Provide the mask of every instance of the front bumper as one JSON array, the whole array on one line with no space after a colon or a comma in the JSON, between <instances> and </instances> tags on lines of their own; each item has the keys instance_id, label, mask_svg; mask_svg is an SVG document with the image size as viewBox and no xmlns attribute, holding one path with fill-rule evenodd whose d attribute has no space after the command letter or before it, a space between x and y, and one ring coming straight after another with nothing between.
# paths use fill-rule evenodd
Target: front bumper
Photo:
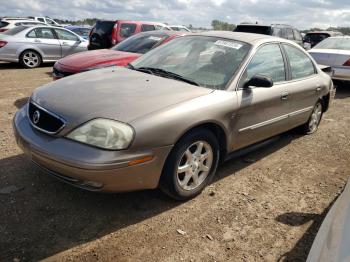
<instances>
[{"instance_id":1,"label":"front bumper","mask_svg":"<svg viewBox=\"0 0 350 262\"><path fill-rule=\"evenodd\" d=\"M147 189L152 189L157 187L163 166L172 146L168 146L146 150L137 150L111 151L99 149L89 146L61 137L55 137L47 135L33 128L30 124L26 112L26 105L14 116L13 126L17 144L32 161L44 169L50 174L69 184L91 191L120 192ZM130 161L143 158L148 156L152 156L153 160L137 165L129 166Z\"/></svg>"}]
</instances>

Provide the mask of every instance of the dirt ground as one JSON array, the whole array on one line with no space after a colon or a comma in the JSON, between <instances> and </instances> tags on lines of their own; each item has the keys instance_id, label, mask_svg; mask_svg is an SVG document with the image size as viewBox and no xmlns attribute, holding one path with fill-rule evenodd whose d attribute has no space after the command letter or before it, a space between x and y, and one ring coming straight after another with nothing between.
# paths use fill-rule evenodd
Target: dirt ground
<instances>
[{"instance_id":1,"label":"dirt ground","mask_svg":"<svg viewBox=\"0 0 350 262\"><path fill-rule=\"evenodd\" d=\"M36 261L42 259L50 261L260 261L305 261L316 233L329 207L342 190L350 174L350 87L345 86L339 87L333 106L325 115L318 132L310 136L300 136L294 131L281 135L279 139L262 149L227 162L220 167L216 179L201 195L190 201L181 203L173 201L157 190L119 194L103 194L86 192L55 180L30 163L17 147L13 136L11 122L16 110L22 106L35 88L50 81L51 65L37 69L27 70L11 64L1 63L0 71L0 261ZM183 230L184 234L179 234L177 230Z\"/></svg>"}]
</instances>

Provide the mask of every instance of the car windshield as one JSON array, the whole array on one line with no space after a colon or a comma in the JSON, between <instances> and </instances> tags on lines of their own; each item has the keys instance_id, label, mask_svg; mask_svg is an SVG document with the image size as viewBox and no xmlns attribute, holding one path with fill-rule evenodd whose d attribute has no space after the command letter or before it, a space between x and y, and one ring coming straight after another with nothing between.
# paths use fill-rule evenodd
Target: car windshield
<instances>
[{"instance_id":1,"label":"car windshield","mask_svg":"<svg viewBox=\"0 0 350 262\"><path fill-rule=\"evenodd\" d=\"M350 50L350 38L327 38L314 47L314 49L333 49L346 50Z\"/></svg>"},{"instance_id":2,"label":"car windshield","mask_svg":"<svg viewBox=\"0 0 350 262\"><path fill-rule=\"evenodd\" d=\"M175 39L167 44L157 48L149 52L132 63L130 68L157 75L170 78L213 89L226 89L226 86L248 53L251 47L249 44L234 40L215 37L197 36L188 36Z\"/></svg>"},{"instance_id":3,"label":"car windshield","mask_svg":"<svg viewBox=\"0 0 350 262\"><path fill-rule=\"evenodd\" d=\"M15 35L24 30L28 28L27 26L19 26L15 27L3 33L5 35Z\"/></svg>"},{"instance_id":4,"label":"car windshield","mask_svg":"<svg viewBox=\"0 0 350 262\"><path fill-rule=\"evenodd\" d=\"M168 36L165 34L161 34L157 33L153 34L146 33L148 34L138 34L125 40L119 44L112 48L113 50L127 52L144 54L150 50L166 38Z\"/></svg>"}]
</instances>

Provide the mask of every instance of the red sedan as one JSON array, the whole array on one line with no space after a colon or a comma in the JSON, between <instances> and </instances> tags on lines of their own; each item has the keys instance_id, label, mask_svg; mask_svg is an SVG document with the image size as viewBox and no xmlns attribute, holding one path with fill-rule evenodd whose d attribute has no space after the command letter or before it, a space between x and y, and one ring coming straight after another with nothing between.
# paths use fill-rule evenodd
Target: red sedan
<instances>
[{"instance_id":1,"label":"red sedan","mask_svg":"<svg viewBox=\"0 0 350 262\"><path fill-rule=\"evenodd\" d=\"M167 31L147 31L149 32L140 33L127 39L110 49L104 49L82 52L62 58L56 62L53 68L53 79L56 80L67 76L86 71L111 66L125 66L150 50L158 46L166 43L175 38L185 35L185 32Z\"/></svg>"}]
</instances>

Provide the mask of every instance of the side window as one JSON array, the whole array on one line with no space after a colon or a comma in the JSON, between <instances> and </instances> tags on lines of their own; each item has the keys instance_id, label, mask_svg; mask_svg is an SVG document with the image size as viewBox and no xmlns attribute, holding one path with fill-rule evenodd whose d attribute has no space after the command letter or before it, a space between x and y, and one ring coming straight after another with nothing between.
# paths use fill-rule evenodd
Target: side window
<instances>
[{"instance_id":1,"label":"side window","mask_svg":"<svg viewBox=\"0 0 350 262\"><path fill-rule=\"evenodd\" d=\"M34 29L30 31L26 36L28 38L37 38L36 34Z\"/></svg>"},{"instance_id":2,"label":"side window","mask_svg":"<svg viewBox=\"0 0 350 262\"><path fill-rule=\"evenodd\" d=\"M289 28L287 28L286 31L287 35L286 38L290 40L294 40L294 37L293 30Z\"/></svg>"},{"instance_id":3,"label":"side window","mask_svg":"<svg viewBox=\"0 0 350 262\"><path fill-rule=\"evenodd\" d=\"M78 41L79 40L77 36L65 30L57 29L55 29L55 31L57 35L60 40L74 41Z\"/></svg>"},{"instance_id":4,"label":"side window","mask_svg":"<svg viewBox=\"0 0 350 262\"><path fill-rule=\"evenodd\" d=\"M284 48L286 52L290 63L292 76L292 79L297 79L307 77L312 75L315 74L315 69L313 64L310 58L302 51L296 48L289 45L283 44Z\"/></svg>"},{"instance_id":5,"label":"side window","mask_svg":"<svg viewBox=\"0 0 350 262\"><path fill-rule=\"evenodd\" d=\"M36 29L35 29L37 37L38 38L51 39L55 39L55 37L52 30L48 28L38 28Z\"/></svg>"},{"instance_id":6,"label":"side window","mask_svg":"<svg viewBox=\"0 0 350 262\"><path fill-rule=\"evenodd\" d=\"M129 37L135 33L136 28L136 24L129 24L123 23L125 24L121 24L120 29L120 33L119 33L121 37L125 38Z\"/></svg>"},{"instance_id":7,"label":"side window","mask_svg":"<svg viewBox=\"0 0 350 262\"><path fill-rule=\"evenodd\" d=\"M300 41L302 41L302 36L301 35L298 31L294 29L293 31L295 40Z\"/></svg>"},{"instance_id":8,"label":"side window","mask_svg":"<svg viewBox=\"0 0 350 262\"><path fill-rule=\"evenodd\" d=\"M274 83L285 81L286 77L285 68L283 57L280 48L278 44L269 44L260 48L256 53L253 58L250 62L246 70L245 76L246 76L244 80L249 79L255 75L260 74L271 77Z\"/></svg>"},{"instance_id":9,"label":"side window","mask_svg":"<svg viewBox=\"0 0 350 262\"><path fill-rule=\"evenodd\" d=\"M281 28L274 28L273 31L273 36L280 37L282 37L282 32Z\"/></svg>"},{"instance_id":10,"label":"side window","mask_svg":"<svg viewBox=\"0 0 350 262\"><path fill-rule=\"evenodd\" d=\"M142 24L141 29L142 32L147 31L154 31L155 30L155 26L153 25Z\"/></svg>"},{"instance_id":11,"label":"side window","mask_svg":"<svg viewBox=\"0 0 350 262\"><path fill-rule=\"evenodd\" d=\"M38 21L46 23L44 22L46 21L42 18L37 18Z\"/></svg>"},{"instance_id":12,"label":"side window","mask_svg":"<svg viewBox=\"0 0 350 262\"><path fill-rule=\"evenodd\" d=\"M56 25L56 24L53 20L49 19L46 19L47 23L51 25Z\"/></svg>"}]
</instances>

